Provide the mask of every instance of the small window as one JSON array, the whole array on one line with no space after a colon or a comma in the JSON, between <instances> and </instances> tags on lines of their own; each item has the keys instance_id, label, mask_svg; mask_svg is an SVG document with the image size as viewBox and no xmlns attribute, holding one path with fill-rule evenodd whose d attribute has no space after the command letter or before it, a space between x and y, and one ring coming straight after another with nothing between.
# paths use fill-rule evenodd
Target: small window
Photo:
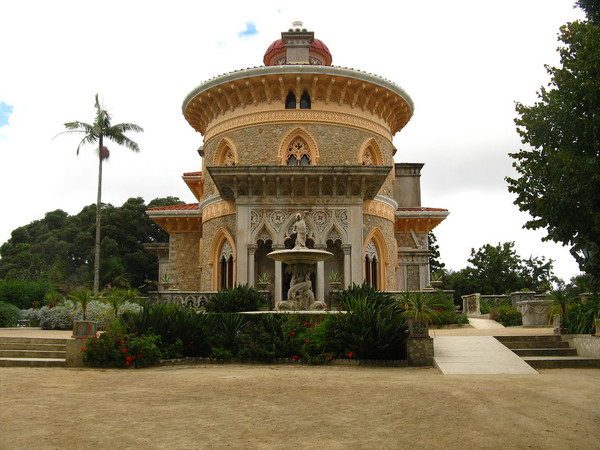
<instances>
[{"instance_id":1,"label":"small window","mask_svg":"<svg viewBox=\"0 0 600 450\"><path fill-rule=\"evenodd\" d=\"M300 109L311 109L311 100L309 95L307 91L305 89L300 100Z\"/></svg>"},{"instance_id":2,"label":"small window","mask_svg":"<svg viewBox=\"0 0 600 450\"><path fill-rule=\"evenodd\" d=\"M289 92L286 98L285 107L287 109L296 109L296 98L293 92L294 91L289 91Z\"/></svg>"}]
</instances>

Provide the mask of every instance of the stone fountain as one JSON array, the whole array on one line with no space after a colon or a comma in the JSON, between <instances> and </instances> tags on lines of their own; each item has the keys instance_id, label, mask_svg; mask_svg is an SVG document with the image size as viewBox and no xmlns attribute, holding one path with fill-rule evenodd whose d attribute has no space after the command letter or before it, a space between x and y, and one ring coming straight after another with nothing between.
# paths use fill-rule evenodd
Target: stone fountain
<instances>
[{"instance_id":1,"label":"stone fountain","mask_svg":"<svg viewBox=\"0 0 600 450\"><path fill-rule=\"evenodd\" d=\"M314 270L314 264L320 261L325 261L334 255L328 251L306 248L306 242L307 228L306 223L302 214L298 213L292 231L296 233L295 247L291 249L277 250L266 255L276 261L284 262L288 265L286 272L291 274L291 281L287 296L287 300L278 302L275 307L279 310L321 310L325 309L325 303L321 301L315 301L315 297L312 291L310 277Z\"/></svg>"}]
</instances>

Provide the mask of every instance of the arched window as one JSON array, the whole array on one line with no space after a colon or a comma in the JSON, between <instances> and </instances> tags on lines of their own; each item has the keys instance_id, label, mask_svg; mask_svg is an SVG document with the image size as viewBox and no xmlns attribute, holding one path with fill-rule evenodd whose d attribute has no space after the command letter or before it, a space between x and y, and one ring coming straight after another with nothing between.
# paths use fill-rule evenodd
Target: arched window
<instances>
[{"instance_id":1,"label":"arched window","mask_svg":"<svg viewBox=\"0 0 600 450\"><path fill-rule=\"evenodd\" d=\"M363 153L362 161L362 165L366 165L367 166L371 165L375 165L375 160L373 151L371 147L368 147Z\"/></svg>"},{"instance_id":2,"label":"arched window","mask_svg":"<svg viewBox=\"0 0 600 450\"><path fill-rule=\"evenodd\" d=\"M220 289L229 289L233 288L233 251L231 245L229 241L225 241L221 249L219 257L219 285Z\"/></svg>"},{"instance_id":3,"label":"arched window","mask_svg":"<svg viewBox=\"0 0 600 450\"><path fill-rule=\"evenodd\" d=\"M365 258L365 280L367 284L377 289L379 284L378 281L378 267L379 259L376 247L372 240L370 241L366 247Z\"/></svg>"},{"instance_id":4,"label":"arched window","mask_svg":"<svg viewBox=\"0 0 600 450\"><path fill-rule=\"evenodd\" d=\"M217 166L231 166L236 165L237 161L237 152L234 143L228 139L224 137L219 143L215 152L213 164Z\"/></svg>"},{"instance_id":5,"label":"arched window","mask_svg":"<svg viewBox=\"0 0 600 450\"><path fill-rule=\"evenodd\" d=\"M306 90L304 90L300 100L300 109L311 109L311 101L310 96Z\"/></svg>"},{"instance_id":6,"label":"arched window","mask_svg":"<svg viewBox=\"0 0 600 450\"><path fill-rule=\"evenodd\" d=\"M298 165L307 166L311 165L310 154L310 150L307 143L303 138L298 136L292 140L288 147L286 160L288 166L294 166Z\"/></svg>"},{"instance_id":7,"label":"arched window","mask_svg":"<svg viewBox=\"0 0 600 450\"><path fill-rule=\"evenodd\" d=\"M286 98L285 105L285 109L296 109L296 98L294 92L290 90Z\"/></svg>"}]
</instances>

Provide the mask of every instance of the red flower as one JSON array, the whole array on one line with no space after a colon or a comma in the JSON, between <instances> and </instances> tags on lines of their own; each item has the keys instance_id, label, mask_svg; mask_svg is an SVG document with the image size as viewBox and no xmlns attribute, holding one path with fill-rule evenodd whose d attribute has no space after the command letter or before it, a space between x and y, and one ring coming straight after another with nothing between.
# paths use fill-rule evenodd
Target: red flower
<instances>
[{"instance_id":1,"label":"red flower","mask_svg":"<svg viewBox=\"0 0 600 450\"><path fill-rule=\"evenodd\" d=\"M329 359L333 359L333 355L329 355Z\"/></svg>"},{"instance_id":2,"label":"red flower","mask_svg":"<svg viewBox=\"0 0 600 450\"><path fill-rule=\"evenodd\" d=\"M138 357L140 360L142 358L142 354L139 354Z\"/></svg>"},{"instance_id":3,"label":"red flower","mask_svg":"<svg viewBox=\"0 0 600 450\"><path fill-rule=\"evenodd\" d=\"M127 360L125 364L128 366L130 365L130 362L128 361Z\"/></svg>"},{"instance_id":4,"label":"red flower","mask_svg":"<svg viewBox=\"0 0 600 450\"><path fill-rule=\"evenodd\" d=\"M353 352L349 352L348 357L352 358L353 356Z\"/></svg>"},{"instance_id":5,"label":"red flower","mask_svg":"<svg viewBox=\"0 0 600 450\"><path fill-rule=\"evenodd\" d=\"M83 352L87 351L86 350L85 347L81 348L82 353Z\"/></svg>"},{"instance_id":6,"label":"red flower","mask_svg":"<svg viewBox=\"0 0 600 450\"><path fill-rule=\"evenodd\" d=\"M305 342L310 342L310 339L305 339Z\"/></svg>"},{"instance_id":7,"label":"red flower","mask_svg":"<svg viewBox=\"0 0 600 450\"><path fill-rule=\"evenodd\" d=\"M295 335L295 332L290 333L293 335Z\"/></svg>"},{"instance_id":8,"label":"red flower","mask_svg":"<svg viewBox=\"0 0 600 450\"><path fill-rule=\"evenodd\" d=\"M305 321L304 326L307 326L309 324L306 322Z\"/></svg>"},{"instance_id":9,"label":"red flower","mask_svg":"<svg viewBox=\"0 0 600 450\"><path fill-rule=\"evenodd\" d=\"M123 349L123 351L122 349L123 353L127 353L127 349Z\"/></svg>"}]
</instances>

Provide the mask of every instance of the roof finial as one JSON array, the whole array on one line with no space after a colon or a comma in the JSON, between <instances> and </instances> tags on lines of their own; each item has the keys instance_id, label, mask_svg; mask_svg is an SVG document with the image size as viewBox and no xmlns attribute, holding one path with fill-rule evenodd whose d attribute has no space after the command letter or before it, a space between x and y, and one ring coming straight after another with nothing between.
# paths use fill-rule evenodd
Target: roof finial
<instances>
[{"instance_id":1,"label":"roof finial","mask_svg":"<svg viewBox=\"0 0 600 450\"><path fill-rule=\"evenodd\" d=\"M301 28L303 26L303 22L301 21L294 21L292 24L293 27L296 28Z\"/></svg>"}]
</instances>

